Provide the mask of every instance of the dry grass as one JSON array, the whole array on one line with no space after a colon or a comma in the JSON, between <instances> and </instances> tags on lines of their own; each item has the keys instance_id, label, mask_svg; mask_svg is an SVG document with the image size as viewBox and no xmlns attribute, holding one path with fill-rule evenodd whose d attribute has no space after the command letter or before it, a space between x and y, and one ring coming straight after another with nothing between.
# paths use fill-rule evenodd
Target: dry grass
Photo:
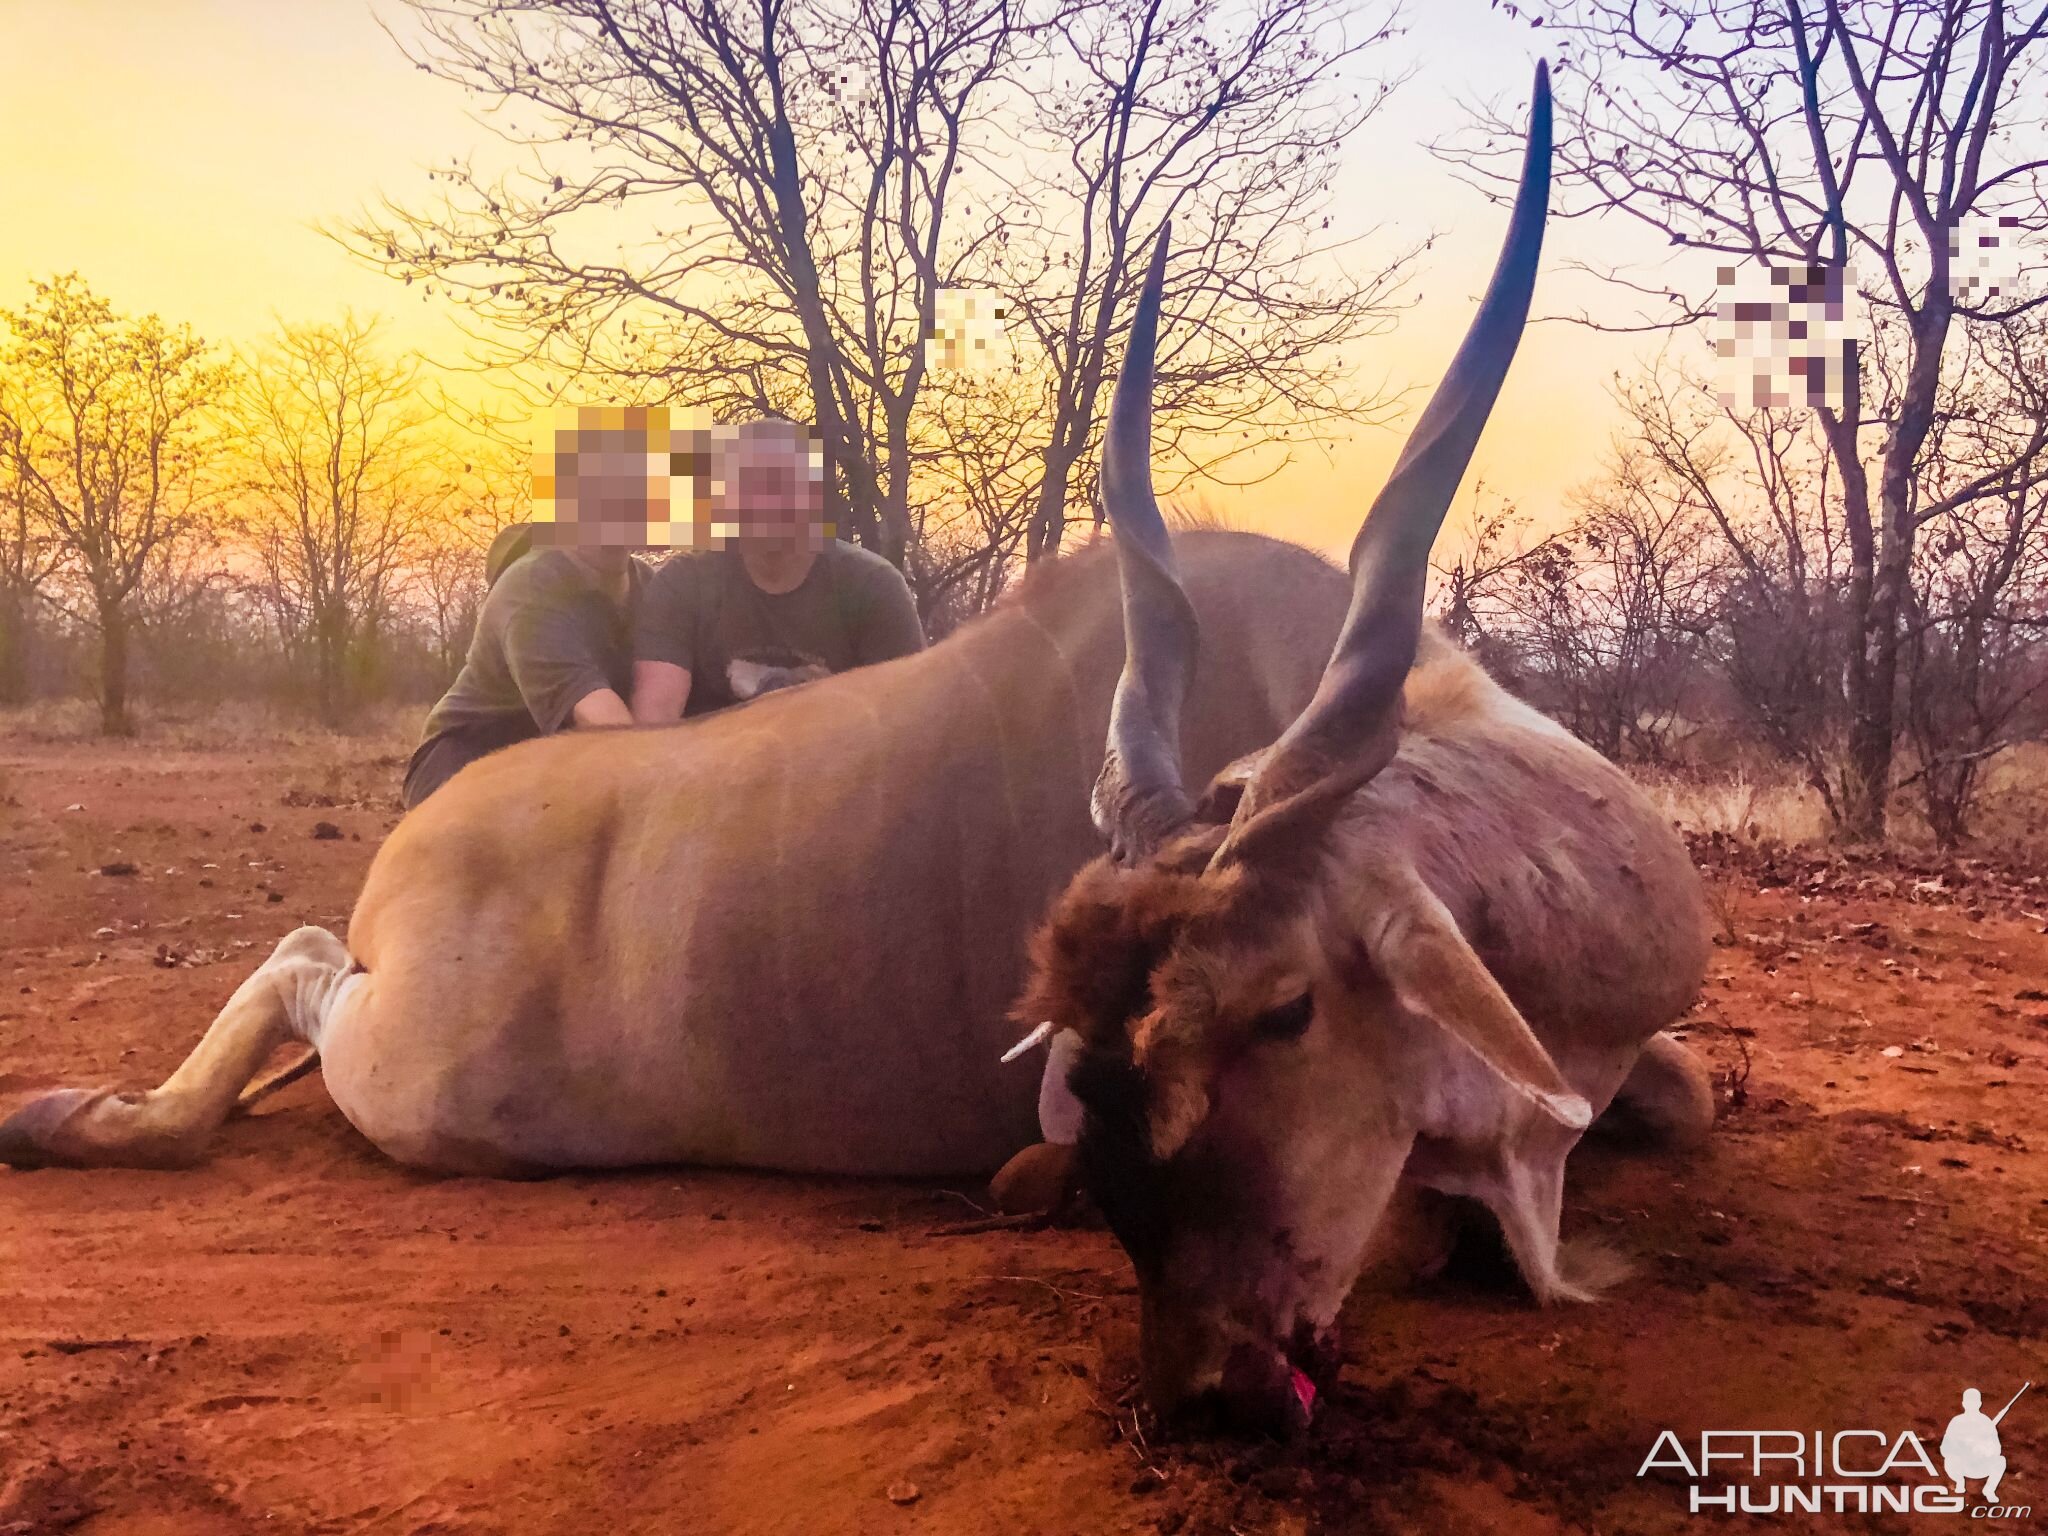
<instances>
[{"instance_id":1,"label":"dry grass","mask_svg":"<svg viewBox=\"0 0 2048 1536\"><path fill-rule=\"evenodd\" d=\"M1834 833L1819 795L1788 768L1763 759L1724 770L1631 768L1630 773L1683 832L1699 835L1721 834L1744 843L1776 842L1793 847L1829 843ZM1988 766L1962 854L1980 856L2011 856L2048 851L2048 744L2030 742L2001 755ZM1927 852L1935 842L1912 789L1895 796L1890 815L1890 840L1901 848Z\"/></svg>"},{"instance_id":2,"label":"dry grass","mask_svg":"<svg viewBox=\"0 0 2048 1536\"><path fill-rule=\"evenodd\" d=\"M248 702L179 710L153 710L139 718L134 735L111 739L99 735L97 707L85 702L60 701L0 711L0 760L8 747L29 745L159 767L178 764L184 754L231 754L270 763L278 802L305 808L356 807L396 813L405 765L418 740L425 711L415 706L368 711L352 730L334 731L308 722L303 716ZM6 763L0 761L0 809L11 804Z\"/></svg>"},{"instance_id":3,"label":"dry grass","mask_svg":"<svg viewBox=\"0 0 2048 1536\"><path fill-rule=\"evenodd\" d=\"M312 723L304 715L262 702L228 701L213 705L138 709L136 734L124 739L100 738L97 706L87 700L49 700L0 710L0 742L102 744L108 752L287 749L299 760L291 788L302 794L329 796L344 804L366 795L365 770L387 778L394 759L401 764L417 744L426 711L422 705L385 705L366 711L349 729L336 731ZM1741 842L1814 846L1831 841L1831 827L1820 797L1787 766L1747 754L1733 767L1651 768L1635 764L1629 772L1681 831L1695 835L1721 834ZM2048 743L2028 743L2005 753L1989 764L1965 854L2048 854ZM1892 813L1892 837L1902 847L1925 849L1933 844L1911 789L1897 796Z\"/></svg>"},{"instance_id":4,"label":"dry grass","mask_svg":"<svg viewBox=\"0 0 2048 1536\"><path fill-rule=\"evenodd\" d=\"M2000 755L1987 766L1984 785L1973 820L1972 840L1987 845L2017 849L2042 850L2048 843L2048 743L2028 742Z\"/></svg>"},{"instance_id":5,"label":"dry grass","mask_svg":"<svg viewBox=\"0 0 2048 1536\"><path fill-rule=\"evenodd\" d=\"M334 748L337 759L409 753L418 742L426 711L423 705L387 705L366 711L346 729L336 730L313 723L302 714L251 701L227 701L210 705L137 709L134 735L127 738L101 738L97 705L87 700L45 700L0 711L0 740L64 743L102 742L110 749L203 750L234 747Z\"/></svg>"},{"instance_id":6,"label":"dry grass","mask_svg":"<svg viewBox=\"0 0 2048 1536\"><path fill-rule=\"evenodd\" d=\"M1826 810L1818 795L1808 786L1791 777L1741 768L1728 775L1711 777L1671 771L1636 770L1633 775L1681 831L1698 835L1720 833L1746 842L1775 841L1793 845L1826 841L1830 828Z\"/></svg>"}]
</instances>

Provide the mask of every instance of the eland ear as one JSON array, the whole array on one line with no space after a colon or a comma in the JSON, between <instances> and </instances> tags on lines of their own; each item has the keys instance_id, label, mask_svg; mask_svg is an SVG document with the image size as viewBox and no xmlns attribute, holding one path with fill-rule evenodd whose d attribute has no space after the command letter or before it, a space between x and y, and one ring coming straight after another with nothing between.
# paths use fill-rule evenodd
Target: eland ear
<instances>
[{"instance_id":1,"label":"eland ear","mask_svg":"<svg viewBox=\"0 0 2048 1536\"><path fill-rule=\"evenodd\" d=\"M1177 1070L1152 1076L1148 1128L1150 1147L1154 1157L1162 1162L1169 1160L1181 1150L1208 1116L1211 1102L1207 1089L1192 1073Z\"/></svg>"},{"instance_id":2,"label":"eland ear","mask_svg":"<svg viewBox=\"0 0 2048 1536\"><path fill-rule=\"evenodd\" d=\"M1256 870L1262 880L1292 885L1313 878L1326 861L1330 830L1353 794L1375 774L1378 764L1368 759L1339 766L1279 800L1245 811L1245 799L1258 791L1256 778L1246 784L1231 822L1206 871L1219 876L1233 870Z\"/></svg>"},{"instance_id":3,"label":"eland ear","mask_svg":"<svg viewBox=\"0 0 2048 1536\"><path fill-rule=\"evenodd\" d=\"M1565 1079L1556 1062L1460 932L1450 911L1412 870L1371 880L1357 895L1361 937L1372 964L1391 987L1404 1010L1429 1020L1468 1048L1511 1085L1563 1125L1581 1130L1591 1122L1591 1106Z\"/></svg>"},{"instance_id":4,"label":"eland ear","mask_svg":"<svg viewBox=\"0 0 2048 1536\"><path fill-rule=\"evenodd\" d=\"M1133 1057L1147 1084L1146 1110L1148 1139L1153 1156L1163 1162L1178 1154L1209 1114L1211 1103L1207 1077L1214 1056L1204 1035L1160 1027L1156 1018L1138 1031L1133 1042Z\"/></svg>"}]
</instances>

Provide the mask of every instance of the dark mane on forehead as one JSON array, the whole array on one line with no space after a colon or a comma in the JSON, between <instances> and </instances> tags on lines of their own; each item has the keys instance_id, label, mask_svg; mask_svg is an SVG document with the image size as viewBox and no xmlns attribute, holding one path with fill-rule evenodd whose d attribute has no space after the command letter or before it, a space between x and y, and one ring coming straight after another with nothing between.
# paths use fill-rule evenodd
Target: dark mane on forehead
<instances>
[{"instance_id":1,"label":"dark mane on forehead","mask_svg":"<svg viewBox=\"0 0 2048 1536\"><path fill-rule=\"evenodd\" d=\"M1207 825L1189 829L1142 866L1125 870L1100 857L1075 876L1031 941L1028 983L1012 1017L1027 1027L1049 1019L1059 1028L1076 1028L1088 1048L1129 1057L1131 1024L1151 1008L1153 973L1177 942L1258 944L1273 923L1284 920L1290 905L1252 891L1253 877L1241 870L1204 878L1204 871L1226 828Z\"/></svg>"},{"instance_id":2,"label":"dark mane on forehead","mask_svg":"<svg viewBox=\"0 0 2048 1536\"><path fill-rule=\"evenodd\" d=\"M1076 1028L1090 1047L1126 1039L1128 1022L1146 1009L1151 970L1182 925L1213 903L1197 876L1151 865L1123 871L1104 858L1092 862L1071 882L1031 941L1028 985L1013 1014L1020 1023L1050 1020L1059 1028Z\"/></svg>"},{"instance_id":3,"label":"dark mane on forehead","mask_svg":"<svg viewBox=\"0 0 2048 1536\"><path fill-rule=\"evenodd\" d=\"M1180 932L1223 909L1224 894L1200 878L1208 854L1180 840L1161 851L1161 856L1133 869L1120 868L1105 857L1094 860L1068 885L1031 941L1029 985L1015 1012L1019 1021L1053 1020L1057 1026L1076 1028L1090 1041L1123 1037L1127 1023L1146 1009L1150 972Z\"/></svg>"}]
</instances>

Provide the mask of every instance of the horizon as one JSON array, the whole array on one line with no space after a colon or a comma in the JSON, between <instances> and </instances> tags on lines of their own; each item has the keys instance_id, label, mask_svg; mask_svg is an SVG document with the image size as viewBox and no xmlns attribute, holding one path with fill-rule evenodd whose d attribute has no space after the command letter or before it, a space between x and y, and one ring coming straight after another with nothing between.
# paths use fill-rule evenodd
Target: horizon
<instances>
[{"instance_id":1,"label":"horizon","mask_svg":"<svg viewBox=\"0 0 2048 1536\"><path fill-rule=\"evenodd\" d=\"M44 148L0 167L0 197L16 216L0 227L0 304L21 303L31 280L75 270L122 313L155 312L223 349L247 350L284 325L381 316L390 347L420 353L451 398L505 402L503 375L470 372L469 346L452 306L370 268L322 230L387 196L418 203L432 163L504 152L460 88L409 65L388 28L404 31L403 4L324 0L278 12L247 0L192 0L139 14L113 0L87 0L81 7L23 13L14 24L21 44L0 65L0 133ZM1341 555L1407 430L1467 322L1497 252L1503 213L1425 147L1464 121L1459 102L1525 94L1541 37L1477 0L1406 14L1407 32L1367 54L1369 75L1406 79L1345 146L1330 210L1379 259L1434 236L1402 294L1415 302L1348 364L1348 377L1402 393L1402 413L1386 428L1354 423L1324 442L1265 449L1245 469L1271 475L1250 485L1202 481L1180 497L1232 522ZM1605 391L1611 375L1644 361L1653 344L1543 316L1600 302L1599 285L1568 270L1596 227L1612 248L1618 229L1554 219L1532 321L1443 536L1461 539L1478 487L1515 504L1540 529L1563 518L1575 487L1598 474L1619 416Z\"/></svg>"}]
</instances>

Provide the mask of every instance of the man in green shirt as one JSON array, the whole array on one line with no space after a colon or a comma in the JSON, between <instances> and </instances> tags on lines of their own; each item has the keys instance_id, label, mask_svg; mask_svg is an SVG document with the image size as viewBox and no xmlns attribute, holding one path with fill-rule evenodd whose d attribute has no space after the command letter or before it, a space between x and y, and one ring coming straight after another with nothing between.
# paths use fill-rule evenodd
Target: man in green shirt
<instances>
[{"instance_id":1,"label":"man in green shirt","mask_svg":"<svg viewBox=\"0 0 2048 1536\"><path fill-rule=\"evenodd\" d=\"M635 609L632 716L642 724L661 724L742 702L772 688L889 659L923 649L925 640L912 596L900 573L883 558L832 537L823 527L823 468L801 427L772 419L742 427L715 457L711 489L713 539L722 547L673 556L650 576Z\"/></svg>"},{"instance_id":2,"label":"man in green shirt","mask_svg":"<svg viewBox=\"0 0 2048 1536\"><path fill-rule=\"evenodd\" d=\"M632 725L629 706L632 604L645 572L630 550L645 543L650 504L664 503L669 474L666 414L658 420L578 430L557 437L552 464L542 463L556 515L554 522L508 528L494 542L486 563L487 592L464 665L451 687L430 713L421 743L409 763L402 794L407 809L418 805L469 762L512 744L565 729Z\"/></svg>"}]
</instances>

